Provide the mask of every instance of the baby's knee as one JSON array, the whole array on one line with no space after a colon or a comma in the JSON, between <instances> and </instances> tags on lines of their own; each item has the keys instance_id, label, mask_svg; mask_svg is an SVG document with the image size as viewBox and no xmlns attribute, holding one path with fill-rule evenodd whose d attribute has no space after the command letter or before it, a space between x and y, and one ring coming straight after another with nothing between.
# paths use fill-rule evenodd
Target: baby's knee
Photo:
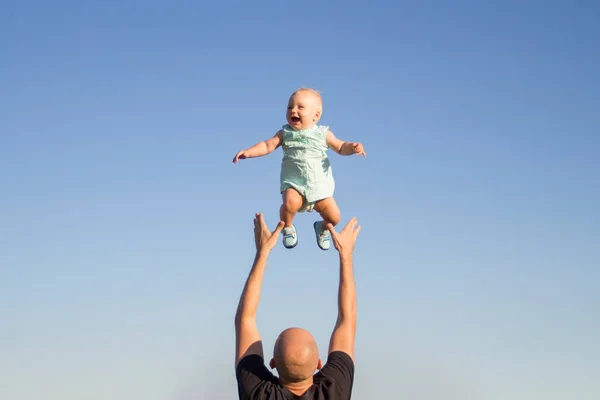
<instances>
[{"instance_id":1,"label":"baby's knee","mask_svg":"<svg viewBox=\"0 0 600 400\"><path fill-rule=\"evenodd\" d=\"M335 225L339 222L341 218L341 214L339 209L335 201L331 198L319 202L315 208L319 213L323 219Z\"/></svg>"},{"instance_id":2,"label":"baby's knee","mask_svg":"<svg viewBox=\"0 0 600 400\"><path fill-rule=\"evenodd\" d=\"M297 212L301 207L303 203L303 199L301 195L296 193L292 195L292 194L285 196L284 200L283 201L283 205L286 210L290 212Z\"/></svg>"},{"instance_id":3,"label":"baby's knee","mask_svg":"<svg viewBox=\"0 0 600 400\"><path fill-rule=\"evenodd\" d=\"M334 225L337 225L340 221L341 217L341 213L337 207L333 207L329 212L327 212L325 216L322 216Z\"/></svg>"}]
</instances>

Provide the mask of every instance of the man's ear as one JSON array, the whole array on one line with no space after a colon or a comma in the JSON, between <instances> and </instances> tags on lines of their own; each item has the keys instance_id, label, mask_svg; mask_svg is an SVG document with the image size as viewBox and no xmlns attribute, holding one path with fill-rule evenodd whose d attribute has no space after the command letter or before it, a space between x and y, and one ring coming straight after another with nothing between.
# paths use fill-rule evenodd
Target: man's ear
<instances>
[{"instance_id":1,"label":"man's ear","mask_svg":"<svg viewBox=\"0 0 600 400\"><path fill-rule=\"evenodd\" d=\"M276 367L275 364L275 362L273 358L272 357L269 363L270 368L273 369Z\"/></svg>"},{"instance_id":2,"label":"man's ear","mask_svg":"<svg viewBox=\"0 0 600 400\"><path fill-rule=\"evenodd\" d=\"M317 370L321 370L323 366L322 363L321 359L319 359L317 365Z\"/></svg>"}]
</instances>

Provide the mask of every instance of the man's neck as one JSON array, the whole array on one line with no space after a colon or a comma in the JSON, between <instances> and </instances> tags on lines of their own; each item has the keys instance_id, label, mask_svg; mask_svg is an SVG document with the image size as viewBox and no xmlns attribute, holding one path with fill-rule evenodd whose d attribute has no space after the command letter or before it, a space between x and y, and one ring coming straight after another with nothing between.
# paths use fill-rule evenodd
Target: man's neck
<instances>
[{"instance_id":1,"label":"man's neck","mask_svg":"<svg viewBox=\"0 0 600 400\"><path fill-rule=\"evenodd\" d=\"M283 386L291 392L296 395L299 396L303 395L313 384L313 377L310 377L310 378L304 381L298 382L288 383L284 381L280 380L281 385Z\"/></svg>"}]
</instances>

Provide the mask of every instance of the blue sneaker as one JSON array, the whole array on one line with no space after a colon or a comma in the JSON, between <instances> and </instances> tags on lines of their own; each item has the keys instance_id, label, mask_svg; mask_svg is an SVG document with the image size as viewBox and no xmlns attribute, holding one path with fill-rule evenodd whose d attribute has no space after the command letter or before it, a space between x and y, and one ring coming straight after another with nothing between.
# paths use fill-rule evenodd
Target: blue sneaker
<instances>
[{"instance_id":1,"label":"blue sneaker","mask_svg":"<svg viewBox=\"0 0 600 400\"><path fill-rule=\"evenodd\" d=\"M283 239L283 246L289 249L293 248L297 245L298 241L297 237L297 233L294 224L293 226L293 223L291 227L285 227L282 229Z\"/></svg>"},{"instance_id":2,"label":"blue sneaker","mask_svg":"<svg viewBox=\"0 0 600 400\"><path fill-rule=\"evenodd\" d=\"M323 250L329 250L330 246L331 238L330 232L328 230L324 230L322 221L316 221L313 226L315 231L317 243L319 247Z\"/></svg>"}]
</instances>

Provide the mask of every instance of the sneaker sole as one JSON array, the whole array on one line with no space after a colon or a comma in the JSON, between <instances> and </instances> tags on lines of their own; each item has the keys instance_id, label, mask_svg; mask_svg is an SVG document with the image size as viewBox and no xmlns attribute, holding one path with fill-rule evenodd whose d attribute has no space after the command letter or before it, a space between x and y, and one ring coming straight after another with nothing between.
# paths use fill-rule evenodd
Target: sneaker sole
<instances>
[{"instance_id":1,"label":"sneaker sole","mask_svg":"<svg viewBox=\"0 0 600 400\"><path fill-rule=\"evenodd\" d=\"M285 244L282 245L287 249L292 249L296 247L298 243L298 240L296 240L296 243L294 245L290 246L289 246Z\"/></svg>"}]
</instances>

